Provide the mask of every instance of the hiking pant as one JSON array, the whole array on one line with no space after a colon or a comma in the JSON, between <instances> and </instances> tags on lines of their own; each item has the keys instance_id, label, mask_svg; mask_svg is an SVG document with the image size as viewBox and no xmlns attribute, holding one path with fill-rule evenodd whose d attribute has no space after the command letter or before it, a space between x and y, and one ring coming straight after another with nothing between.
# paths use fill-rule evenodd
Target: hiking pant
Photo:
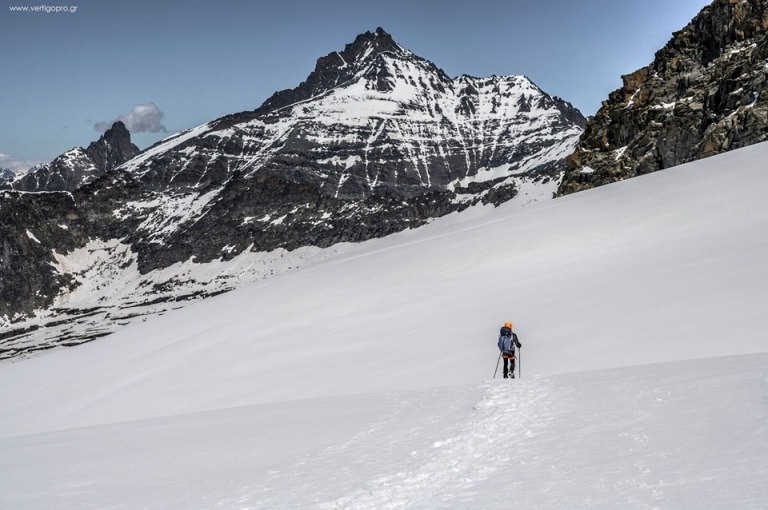
<instances>
[{"instance_id":1,"label":"hiking pant","mask_svg":"<svg viewBox=\"0 0 768 510\"><path fill-rule=\"evenodd\" d=\"M503 377L506 378L514 374L515 366L515 358L513 353L507 353L502 355L504 361L503 368Z\"/></svg>"}]
</instances>

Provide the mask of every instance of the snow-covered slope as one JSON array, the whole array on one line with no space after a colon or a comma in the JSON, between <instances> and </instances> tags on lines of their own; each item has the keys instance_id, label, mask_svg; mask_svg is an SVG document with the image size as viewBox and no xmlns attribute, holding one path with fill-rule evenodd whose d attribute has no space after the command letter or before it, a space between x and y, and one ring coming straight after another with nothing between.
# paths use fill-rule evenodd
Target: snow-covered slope
<instances>
[{"instance_id":1,"label":"snow-covered slope","mask_svg":"<svg viewBox=\"0 0 768 510\"><path fill-rule=\"evenodd\" d=\"M762 332L768 295L768 203L764 199L768 145L762 144L687 165L520 209L503 205L444 217L423 228L364 243L359 249L126 328L101 341L0 366L0 503L13 508L427 508L760 508L768 504L767 348ZM522 342L522 380L489 382L497 359L495 336L504 320L513 320Z\"/></svg>"},{"instance_id":2,"label":"snow-covered slope","mask_svg":"<svg viewBox=\"0 0 768 510\"><path fill-rule=\"evenodd\" d=\"M763 354L609 370L453 387L292 401L0 439L0 506L15 509L148 509L155 510L236 509L290 510L303 509L472 509L655 508L760 509L768 503L768 414L765 403L767 356Z\"/></svg>"}]
</instances>

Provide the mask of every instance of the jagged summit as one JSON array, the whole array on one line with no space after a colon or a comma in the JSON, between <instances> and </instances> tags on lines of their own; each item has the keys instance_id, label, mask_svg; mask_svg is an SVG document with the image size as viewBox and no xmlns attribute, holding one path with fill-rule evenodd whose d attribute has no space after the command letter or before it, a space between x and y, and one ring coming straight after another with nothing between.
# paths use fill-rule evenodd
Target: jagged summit
<instances>
[{"instance_id":1,"label":"jagged summit","mask_svg":"<svg viewBox=\"0 0 768 510\"><path fill-rule=\"evenodd\" d=\"M380 27L373 32L368 31L357 36L353 42L347 45L341 55L346 61L359 62L372 55L377 55L386 52L390 52L406 56L412 55L412 53L396 43L390 34Z\"/></svg>"},{"instance_id":2,"label":"jagged summit","mask_svg":"<svg viewBox=\"0 0 768 510\"><path fill-rule=\"evenodd\" d=\"M118 166L131 158L139 152L139 148L131 142L131 138L130 133L122 121L116 121L97 141L93 142L86 148L86 152L100 172L104 173Z\"/></svg>"},{"instance_id":3,"label":"jagged summit","mask_svg":"<svg viewBox=\"0 0 768 510\"><path fill-rule=\"evenodd\" d=\"M414 57L412 53L395 42L392 36L379 27L373 32L368 31L357 36L353 42L346 45L343 51L334 51L318 59L314 71L298 87L277 92L263 103L256 113L267 113L321 94L351 79L378 56L385 53L402 58Z\"/></svg>"},{"instance_id":4,"label":"jagged summit","mask_svg":"<svg viewBox=\"0 0 768 510\"><path fill-rule=\"evenodd\" d=\"M122 121L119 120L114 122L110 128L100 137L98 141L93 142L89 147L104 143L120 149L127 153L135 150L135 146L131 142L130 132Z\"/></svg>"}]
</instances>

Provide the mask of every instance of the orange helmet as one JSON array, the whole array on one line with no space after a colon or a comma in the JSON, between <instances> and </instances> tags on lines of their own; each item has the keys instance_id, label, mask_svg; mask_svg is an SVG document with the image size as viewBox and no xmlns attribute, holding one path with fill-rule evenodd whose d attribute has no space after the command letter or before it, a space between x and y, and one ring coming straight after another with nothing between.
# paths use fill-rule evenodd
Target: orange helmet
<instances>
[{"instance_id":1,"label":"orange helmet","mask_svg":"<svg viewBox=\"0 0 768 510\"><path fill-rule=\"evenodd\" d=\"M510 329L512 329L513 325L511 322L507 321L508 322L505 322L504 326Z\"/></svg>"}]
</instances>

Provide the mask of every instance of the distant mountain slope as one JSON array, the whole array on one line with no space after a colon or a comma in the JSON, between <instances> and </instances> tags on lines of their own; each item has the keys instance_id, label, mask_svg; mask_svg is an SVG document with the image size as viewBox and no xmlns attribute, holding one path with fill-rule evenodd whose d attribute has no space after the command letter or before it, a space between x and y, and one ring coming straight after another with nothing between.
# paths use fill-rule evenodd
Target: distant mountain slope
<instances>
[{"instance_id":1,"label":"distant mountain slope","mask_svg":"<svg viewBox=\"0 0 768 510\"><path fill-rule=\"evenodd\" d=\"M624 77L624 86L612 94L588 125L574 154L569 158L565 177L557 193L565 194L666 168L752 144L768 139L768 67L768 4L763 0L717 0L705 8L657 54L652 64Z\"/></svg>"},{"instance_id":2,"label":"distant mountain slope","mask_svg":"<svg viewBox=\"0 0 768 510\"><path fill-rule=\"evenodd\" d=\"M142 314L163 311L179 302L233 289L240 283L294 267L315 249L380 237L424 224L434 218L478 204L499 204L514 199L521 204L551 198L559 182L564 158L573 151L585 119L567 102L549 96L524 76L478 78L466 76L451 79L435 65L400 46L382 29L360 35L342 51L320 58L314 71L296 88L276 93L256 110L229 115L165 139L92 182L77 187L69 194L35 195L6 192L0 202L0 213L15 220L0 226L5 245L0 257L0 324L4 323L0 358L54 345L70 345L98 337ZM84 157L91 147L59 159L92 161L87 174L94 175L100 161L114 162L108 155ZM55 180L34 175L31 190ZM70 326L84 320L91 326L87 331ZM307 254L281 256L309 246ZM126 283L123 289L114 288L117 281Z\"/></svg>"}]
</instances>

